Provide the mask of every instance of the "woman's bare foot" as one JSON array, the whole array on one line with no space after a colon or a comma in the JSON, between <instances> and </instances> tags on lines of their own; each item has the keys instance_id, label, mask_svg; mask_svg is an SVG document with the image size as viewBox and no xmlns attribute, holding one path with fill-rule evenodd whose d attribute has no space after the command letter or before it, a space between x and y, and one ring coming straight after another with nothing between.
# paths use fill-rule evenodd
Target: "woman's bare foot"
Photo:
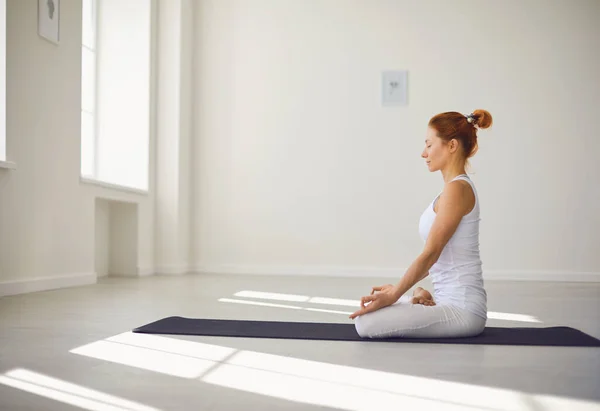
<instances>
[{"instance_id":1,"label":"woman's bare foot","mask_svg":"<svg viewBox=\"0 0 600 411\"><path fill-rule=\"evenodd\" d=\"M432 296L430 292L426 290L421 287L417 287L414 292L411 301L412 304L420 304L428 306L432 306L436 304L435 303Z\"/></svg>"}]
</instances>

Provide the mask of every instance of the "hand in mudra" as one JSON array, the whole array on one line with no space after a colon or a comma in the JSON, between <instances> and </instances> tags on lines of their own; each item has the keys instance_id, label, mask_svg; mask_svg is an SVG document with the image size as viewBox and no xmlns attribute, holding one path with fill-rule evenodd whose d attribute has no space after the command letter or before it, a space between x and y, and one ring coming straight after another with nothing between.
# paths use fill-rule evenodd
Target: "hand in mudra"
<instances>
[{"instance_id":1,"label":"hand in mudra","mask_svg":"<svg viewBox=\"0 0 600 411\"><path fill-rule=\"evenodd\" d=\"M349 318L353 319L360 316L394 304L399 298L396 294L395 286L388 284L388 285L373 287L370 295L361 298L361 309L351 314Z\"/></svg>"}]
</instances>

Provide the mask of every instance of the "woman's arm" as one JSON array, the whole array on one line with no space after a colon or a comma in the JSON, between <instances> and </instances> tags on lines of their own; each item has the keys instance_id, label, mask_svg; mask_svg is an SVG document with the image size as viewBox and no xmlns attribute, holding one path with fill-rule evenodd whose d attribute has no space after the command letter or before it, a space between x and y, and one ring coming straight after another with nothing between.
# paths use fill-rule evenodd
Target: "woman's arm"
<instances>
[{"instance_id":1,"label":"woman's arm","mask_svg":"<svg viewBox=\"0 0 600 411\"><path fill-rule=\"evenodd\" d=\"M395 287L394 294L398 299L419 281L427 276L429 270L435 263L438 259L447 243L454 233L464 215L467 214L472 205L465 194L470 187L468 187L462 183L457 181L447 185L442 196L438 200L439 205L437 214L429 234L423 251L415 260Z\"/></svg>"},{"instance_id":2,"label":"woman's arm","mask_svg":"<svg viewBox=\"0 0 600 411\"><path fill-rule=\"evenodd\" d=\"M427 239L423 252L417 257L397 284L388 291L370 295L361 298L361 309L352 314L350 318L365 314L393 304L419 281L427 276L429 270L438 259L447 243L454 233L464 215L468 213L472 205L467 194L470 188L459 181L447 184L443 194L438 201L439 206L437 214Z\"/></svg>"}]
</instances>

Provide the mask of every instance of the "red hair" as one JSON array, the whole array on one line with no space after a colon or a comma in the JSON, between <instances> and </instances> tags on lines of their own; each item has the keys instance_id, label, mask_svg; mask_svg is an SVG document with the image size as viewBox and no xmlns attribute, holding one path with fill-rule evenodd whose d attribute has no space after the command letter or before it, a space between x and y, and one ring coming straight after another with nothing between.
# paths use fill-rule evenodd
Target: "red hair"
<instances>
[{"instance_id":1,"label":"red hair","mask_svg":"<svg viewBox=\"0 0 600 411\"><path fill-rule=\"evenodd\" d=\"M457 112L446 112L438 114L429 120L429 126L436 130L438 137L448 142L454 139L458 140L462 147L466 159L472 157L477 151L477 129L484 129L492 126L492 115L486 110L479 109L466 116Z\"/></svg>"}]
</instances>

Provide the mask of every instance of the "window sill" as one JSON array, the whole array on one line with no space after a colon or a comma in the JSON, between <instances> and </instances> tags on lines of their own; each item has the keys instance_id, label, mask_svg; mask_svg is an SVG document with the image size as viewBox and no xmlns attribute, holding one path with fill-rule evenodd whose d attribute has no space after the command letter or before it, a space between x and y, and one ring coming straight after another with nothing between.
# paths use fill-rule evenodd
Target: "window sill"
<instances>
[{"instance_id":1,"label":"window sill","mask_svg":"<svg viewBox=\"0 0 600 411\"><path fill-rule=\"evenodd\" d=\"M134 188L106 182L90 178L80 177L80 181L85 184L92 185L104 188L109 189L130 193L141 195L149 195L147 190L138 189Z\"/></svg>"},{"instance_id":2,"label":"window sill","mask_svg":"<svg viewBox=\"0 0 600 411\"><path fill-rule=\"evenodd\" d=\"M0 161L0 169L5 169L16 170L17 166L16 163L8 161Z\"/></svg>"}]
</instances>

